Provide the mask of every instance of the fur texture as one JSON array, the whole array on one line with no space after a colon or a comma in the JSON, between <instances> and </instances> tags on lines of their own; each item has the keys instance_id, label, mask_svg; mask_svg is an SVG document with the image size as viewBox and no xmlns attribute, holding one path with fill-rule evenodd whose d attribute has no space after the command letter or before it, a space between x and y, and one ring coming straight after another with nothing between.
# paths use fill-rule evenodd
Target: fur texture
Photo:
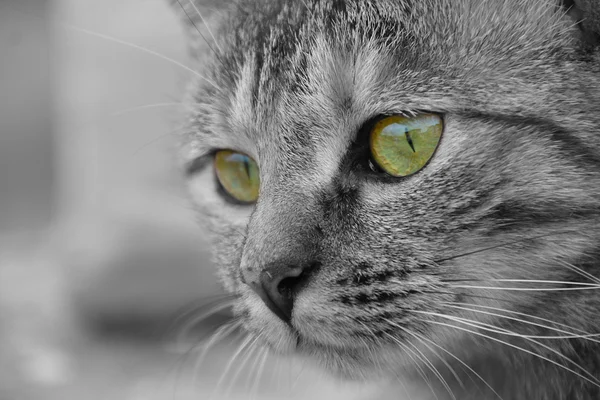
<instances>
[{"instance_id":1,"label":"fur texture","mask_svg":"<svg viewBox=\"0 0 600 400\"><path fill-rule=\"evenodd\" d=\"M568 2L533 0L253 0L230 4L220 16L214 52L194 52L201 76L192 82L189 93L192 108L182 152L185 165L190 165L190 187L201 215L213 230L215 254L225 288L239 297L235 310L247 330L278 351L306 354L339 375L354 379L394 376L425 380L438 398L473 399L600 399L600 338L540 338L600 332L600 289L551 291L509 289L578 288L577 283L600 283L600 58L597 38L600 31L599 4L593 0ZM427 168L408 178L394 179L370 173L362 163L364 125L379 115L426 112L442 113L445 126L442 142ZM312 267L295 299L290 327L279 320L240 279L240 270L258 270L272 263ZM232 205L218 193L210 159L216 149L234 149L251 155L261 170L260 198L255 206ZM187 26L197 13L184 1ZM193 50L201 39L191 30ZM429 371L429 363L439 369L439 377ZM537 282L511 282L499 280L533 280Z\"/></svg>"}]
</instances>

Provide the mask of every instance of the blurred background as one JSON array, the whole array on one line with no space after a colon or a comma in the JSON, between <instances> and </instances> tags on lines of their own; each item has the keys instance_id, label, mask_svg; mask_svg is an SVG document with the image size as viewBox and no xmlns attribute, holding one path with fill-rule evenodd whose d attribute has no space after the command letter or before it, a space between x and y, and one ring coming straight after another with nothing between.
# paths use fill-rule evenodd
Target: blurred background
<instances>
[{"instance_id":1,"label":"blurred background","mask_svg":"<svg viewBox=\"0 0 600 400\"><path fill-rule=\"evenodd\" d=\"M225 312L195 324L193 317L206 310L220 293L201 226L196 225L170 148L182 107L174 104L180 101L188 73L181 67L117 41L149 49L187 65L185 38L176 16L166 0L1 0L0 5L0 400L185 399L293 399L370 398L365 390L336 383L302 362L268 357L262 369L258 353L231 361L240 343L236 334L212 348L200 364L202 342L229 318ZM212 10L199 4L208 18ZM193 306L196 313L183 312Z\"/></svg>"}]
</instances>

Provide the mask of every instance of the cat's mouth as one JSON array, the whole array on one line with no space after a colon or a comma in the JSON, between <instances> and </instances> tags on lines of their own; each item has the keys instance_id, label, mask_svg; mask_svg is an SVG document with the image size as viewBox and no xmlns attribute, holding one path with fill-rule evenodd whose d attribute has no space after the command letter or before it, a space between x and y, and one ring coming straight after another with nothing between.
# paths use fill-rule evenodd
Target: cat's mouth
<instances>
[{"instance_id":1,"label":"cat's mouth","mask_svg":"<svg viewBox=\"0 0 600 400\"><path fill-rule=\"evenodd\" d=\"M250 287L243 289L242 299L237 314L244 317L244 328L275 353L303 358L318 365L342 379L354 379L363 380L378 376L393 369L391 365L405 367L410 365L410 359L403 355L402 345L392 343L385 334L377 335L366 321L361 323L359 319L339 306L323 299L323 293L310 286L299 293L294 302L294 308L290 319L285 321L272 311ZM395 333L393 341L397 343L406 339ZM409 323L400 318L396 322L404 324Z\"/></svg>"}]
</instances>

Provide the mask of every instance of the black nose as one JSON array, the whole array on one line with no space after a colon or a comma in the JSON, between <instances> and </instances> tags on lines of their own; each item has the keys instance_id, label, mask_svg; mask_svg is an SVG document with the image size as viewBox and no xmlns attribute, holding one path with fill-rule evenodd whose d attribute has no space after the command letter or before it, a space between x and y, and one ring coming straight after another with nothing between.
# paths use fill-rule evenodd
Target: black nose
<instances>
[{"instance_id":1,"label":"black nose","mask_svg":"<svg viewBox=\"0 0 600 400\"><path fill-rule=\"evenodd\" d=\"M258 280L255 275L250 273L242 274L242 279L263 301L268 308L287 324L290 321L293 307L294 298L299 285L302 281L308 268L289 266L283 264L275 263L262 269L258 275Z\"/></svg>"}]
</instances>

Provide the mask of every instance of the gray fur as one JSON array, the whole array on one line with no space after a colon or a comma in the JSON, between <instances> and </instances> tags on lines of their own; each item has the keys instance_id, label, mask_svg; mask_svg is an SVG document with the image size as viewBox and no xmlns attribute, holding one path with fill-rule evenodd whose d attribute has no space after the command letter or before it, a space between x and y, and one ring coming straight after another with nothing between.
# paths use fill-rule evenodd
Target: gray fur
<instances>
[{"instance_id":1,"label":"gray fur","mask_svg":"<svg viewBox=\"0 0 600 400\"><path fill-rule=\"evenodd\" d=\"M455 285L516 286L489 279L528 279L589 283L573 266L600 278L600 54L596 38L600 30L600 8L596 0L579 0L568 15L558 2L535 0L280 0L255 0L229 4L227 12L220 13L216 52L198 52L200 38L190 31L201 77L191 83L189 94L194 106L182 152L184 163L210 158L211 150L228 148L246 152L258 162L261 172L261 195L255 207L232 205L216 197L214 181L196 188L199 213L213 229L215 254L225 288L240 297L235 308L248 330L278 351L306 353L336 374L353 379L400 375L420 379L409 351L423 353L438 367L459 399L494 399L495 394L447 354L414 338L409 332L428 338L460 358L481 375L504 399L600 399L598 386L549 362L481 336L427 322L438 321L483 333L551 359L591 379L600 379L599 342L582 339L532 341L504 334L495 334L418 311L463 317L527 335L556 335L556 331L444 305L446 301L497 307L542 317L587 332L600 333L600 290L542 292L466 289ZM443 113L445 129L440 147L426 169L405 179L380 179L354 167L348 156L365 122L379 115L423 111ZM240 269L259 269L272 262L293 265L318 264L295 301L291 329L276 318L240 280ZM444 358L462 377L466 387L462 390L440 358ZM440 399L449 395L434 377L430 378ZM193 187L197 173L211 174L209 161L189 178Z\"/></svg>"}]
</instances>

